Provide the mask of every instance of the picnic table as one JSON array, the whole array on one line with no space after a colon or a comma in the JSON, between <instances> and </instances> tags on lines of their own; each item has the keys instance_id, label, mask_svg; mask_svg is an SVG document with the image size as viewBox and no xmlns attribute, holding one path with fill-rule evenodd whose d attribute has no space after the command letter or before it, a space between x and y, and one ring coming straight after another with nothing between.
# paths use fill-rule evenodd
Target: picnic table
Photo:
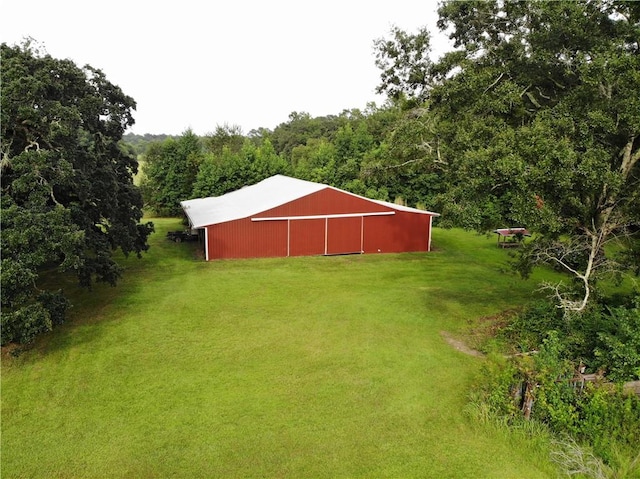
<instances>
[{"instance_id":1,"label":"picnic table","mask_svg":"<svg viewBox=\"0 0 640 479\"><path fill-rule=\"evenodd\" d=\"M515 247L519 247L522 241L525 236L531 236L527 229L522 227L516 227L512 228L504 228L493 230L498 236L498 247L504 248Z\"/></svg>"}]
</instances>

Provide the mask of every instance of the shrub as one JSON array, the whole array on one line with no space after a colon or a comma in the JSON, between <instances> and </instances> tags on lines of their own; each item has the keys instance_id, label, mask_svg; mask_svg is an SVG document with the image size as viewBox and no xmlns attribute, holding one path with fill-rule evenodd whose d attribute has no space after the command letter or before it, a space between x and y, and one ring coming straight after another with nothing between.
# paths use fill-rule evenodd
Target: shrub
<instances>
[{"instance_id":1,"label":"shrub","mask_svg":"<svg viewBox=\"0 0 640 479\"><path fill-rule=\"evenodd\" d=\"M614 454L617 449L621 447L630 451L636 451L640 441L640 399L632 394L623 392L621 385L605 384L589 384L584 393L579 398L578 404L579 410L578 437L592 444L596 453L610 463L615 459Z\"/></svg>"},{"instance_id":2,"label":"shrub","mask_svg":"<svg viewBox=\"0 0 640 479\"><path fill-rule=\"evenodd\" d=\"M530 419L547 425L552 432L559 435L567 435L591 447L596 455L607 464L611 465L621 461L619 452L622 451L622 458L630 457L640 442L640 398L623 392L622 386L602 381L588 384L583 388L575 376L576 363L567 359L567 346L557 331L551 331L543 341L539 353L510 357L492 356L482 368L482 377L474 398L474 402L486 404L490 413L514 425L523 419L529 402L531 408Z\"/></svg>"},{"instance_id":3,"label":"shrub","mask_svg":"<svg viewBox=\"0 0 640 479\"><path fill-rule=\"evenodd\" d=\"M64 319L66 311L69 305L68 300L63 296L61 291L54 292L44 291L37 296L37 301L16 310L3 312L1 323L1 342L2 346L12 343L27 344L32 342L38 335L51 330L53 325L61 324Z\"/></svg>"},{"instance_id":4,"label":"shrub","mask_svg":"<svg viewBox=\"0 0 640 479\"><path fill-rule=\"evenodd\" d=\"M564 326L561 312L551 303L547 301L540 301L533 304L515 317L499 332L499 336L507 341L515 347L515 349L521 352L531 351L539 348L548 331L562 329Z\"/></svg>"},{"instance_id":5,"label":"shrub","mask_svg":"<svg viewBox=\"0 0 640 479\"><path fill-rule=\"evenodd\" d=\"M599 368L606 370L609 378L615 381L620 381L640 379L640 309L619 307L608 310L611 324L610 330L597 333L598 343L594 350L595 361Z\"/></svg>"},{"instance_id":6,"label":"shrub","mask_svg":"<svg viewBox=\"0 0 640 479\"><path fill-rule=\"evenodd\" d=\"M490 358L481 368L479 377L476 383L478 388L471 394L476 403L488 405L489 412L497 417L504 417L511 419L520 416L520 396L521 380L518 369L514 363L501 356L495 355Z\"/></svg>"},{"instance_id":7,"label":"shrub","mask_svg":"<svg viewBox=\"0 0 640 479\"><path fill-rule=\"evenodd\" d=\"M533 417L546 423L555 431L575 432L578 415L575 403L576 389L572 384L575 368L571 362L563 358L564 346L557 331L551 331L543 343L539 353L533 356L531 370L525 373L530 376L529 381L533 382L536 386Z\"/></svg>"},{"instance_id":8,"label":"shrub","mask_svg":"<svg viewBox=\"0 0 640 479\"><path fill-rule=\"evenodd\" d=\"M581 363L590 371L595 372L601 370L606 372L608 379L615 381L626 381L640 378L640 310L636 300L627 305L610 308L604 305L597 304L578 316L565 318L560 310L552 302L542 301L534 304L512 319L498 334L499 338L505 341L516 351L525 352L539 349L552 330L557 332L556 340L563 349L563 356L576 364Z\"/></svg>"},{"instance_id":9,"label":"shrub","mask_svg":"<svg viewBox=\"0 0 640 479\"><path fill-rule=\"evenodd\" d=\"M49 313L41 303L33 303L11 312L6 312L1 316L2 320L1 328L2 342L3 346L13 342L24 344L32 342L34 338L40 334L52 330L52 325L51 318Z\"/></svg>"}]
</instances>

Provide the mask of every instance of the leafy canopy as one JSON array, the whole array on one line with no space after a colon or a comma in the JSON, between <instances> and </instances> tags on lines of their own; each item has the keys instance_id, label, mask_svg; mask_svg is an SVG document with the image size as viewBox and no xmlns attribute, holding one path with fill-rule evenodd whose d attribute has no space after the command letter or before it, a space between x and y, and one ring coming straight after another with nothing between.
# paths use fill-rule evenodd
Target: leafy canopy
<instances>
[{"instance_id":1,"label":"leafy canopy","mask_svg":"<svg viewBox=\"0 0 640 479\"><path fill-rule=\"evenodd\" d=\"M41 276L45 270L54 274L67 271L74 272L83 286L89 287L94 280L115 284L122 271L112 257L112 252L118 248L126 255L133 253L139 255L148 248L147 239L153 228L151 223L142 224L142 198L131 177L137 172L137 161L120 141L126 128L133 124L134 101L106 79L102 72L89 66L80 69L71 60L60 60L39 52L30 40L19 46L1 45L2 63L1 109L2 173L1 203L2 209L2 344L12 341L27 342L64 319L67 303L62 294L42 285Z\"/></svg>"},{"instance_id":2,"label":"leafy canopy","mask_svg":"<svg viewBox=\"0 0 640 479\"><path fill-rule=\"evenodd\" d=\"M484 231L501 226L527 226L540 234L521 258L522 271L526 273L533 264L548 263L563 267L579 284L578 295L552 287L564 309L580 311L586 307L596 277L615 266L604 254L606 242L630 231L640 223L640 9L638 3L605 1L551 2L464 1L447 1L439 8L439 27L450 32L456 49L428 68L426 101L416 116L413 136L403 141L427 146L431 160L424 167L439 174L446 186L437 207L451 223ZM396 69L404 80L388 86L389 73L383 70L381 87L394 96L398 85L406 85L405 96L416 98L409 64ZM414 37L393 32L403 48L424 50L422 30ZM395 57L410 59L418 56L405 53Z\"/></svg>"},{"instance_id":3,"label":"leafy canopy","mask_svg":"<svg viewBox=\"0 0 640 479\"><path fill-rule=\"evenodd\" d=\"M178 139L168 138L161 142L155 142L150 144L144 156L145 162L142 186L147 204L156 212L163 215L177 215L181 213L180 201L191 198L191 192L203 155L200 139L188 128Z\"/></svg>"}]
</instances>

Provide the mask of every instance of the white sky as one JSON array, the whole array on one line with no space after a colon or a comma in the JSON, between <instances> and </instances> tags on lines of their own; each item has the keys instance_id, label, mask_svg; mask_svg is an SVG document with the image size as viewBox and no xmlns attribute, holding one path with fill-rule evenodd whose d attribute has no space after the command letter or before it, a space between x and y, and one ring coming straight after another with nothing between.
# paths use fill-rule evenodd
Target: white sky
<instances>
[{"instance_id":1,"label":"white sky","mask_svg":"<svg viewBox=\"0 0 640 479\"><path fill-rule=\"evenodd\" d=\"M111 0L103 2L84 0L2 0L0 41L14 44L29 36L40 42L53 57L70 59L80 66L88 64L103 71L108 79L137 101L133 133L180 134L189 127L199 136L214 131L217 125L239 125L245 134L260 127L272 129L287 120L291 111L307 112L313 116L336 115L346 109L363 108L372 101L381 106L385 99L375 94L380 76L374 61L373 39L387 37L393 24L410 33L425 25L431 31L435 56L447 49L448 41L435 27L437 3L433 0L322 0L315 2L287 0L170 1L164 0Z\"/></svg>"}]
</instances>

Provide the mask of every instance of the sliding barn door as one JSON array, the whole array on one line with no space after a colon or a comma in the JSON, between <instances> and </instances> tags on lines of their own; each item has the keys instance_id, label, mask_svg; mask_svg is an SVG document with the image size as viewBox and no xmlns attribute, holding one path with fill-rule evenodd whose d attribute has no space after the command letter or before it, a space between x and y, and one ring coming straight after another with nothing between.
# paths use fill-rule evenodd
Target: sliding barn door
<instances>
[{"instance_id":1,"label":"sliding barn door","mask_svg":"<svg viewBox=\"0 0 640 479\"><path fill-rule=\"evenodd\" d=\"M346 217L342 218L327 218L326 243L326 250L325 254L337 254L362 253L362 217Z\"/></svg>"}]
</instances>

